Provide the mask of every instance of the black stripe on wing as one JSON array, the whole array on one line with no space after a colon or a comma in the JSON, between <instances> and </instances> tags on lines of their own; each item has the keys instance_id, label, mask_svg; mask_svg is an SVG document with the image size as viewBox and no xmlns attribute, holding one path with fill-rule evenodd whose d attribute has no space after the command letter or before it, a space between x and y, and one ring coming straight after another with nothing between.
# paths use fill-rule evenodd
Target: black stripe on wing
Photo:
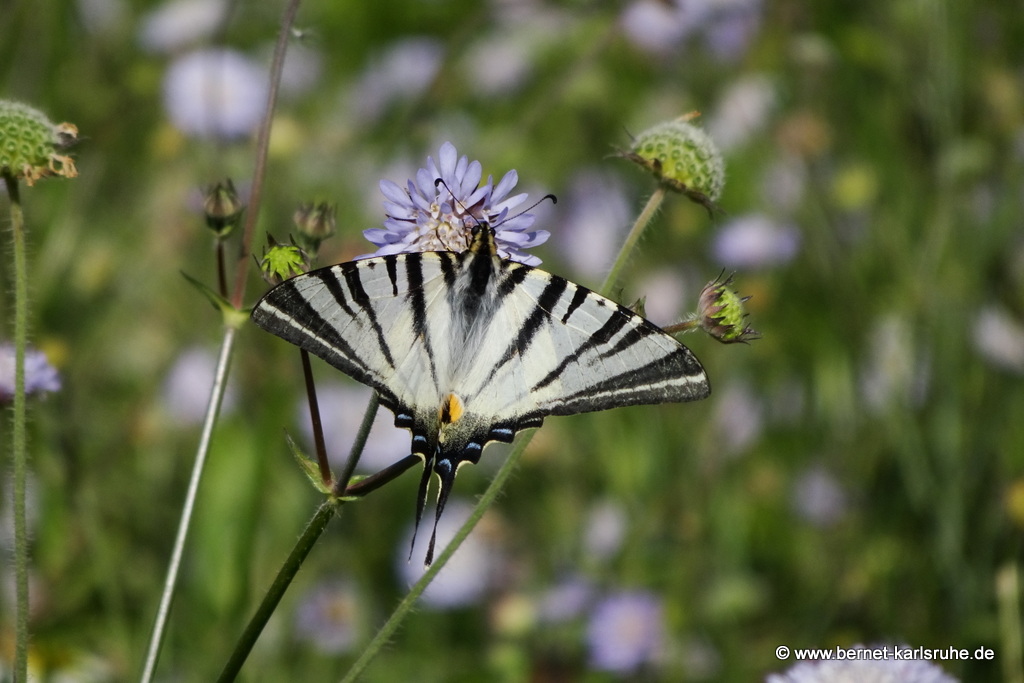
<instances>
[{"instance_id":1,"label":"black stripe on wing","mask_svg":"<svg viewBox=\"0 0 1024 683\"><path fill-rule=\"evenodd\" d=\"M363 313L363 317L368 321L376 336L378 345L388 365L394 368L395 364L389 345L374 308L362 282L362 269L373 270L378 263L374 261L355 262L342 263L338 267L344 276L344 280L353 301L359 306ZM320 278L335 297L339 304L343 303L344 292L340 281L333 276L333 269L321 269L312 273Z\"/></svg>"}]
</instances>

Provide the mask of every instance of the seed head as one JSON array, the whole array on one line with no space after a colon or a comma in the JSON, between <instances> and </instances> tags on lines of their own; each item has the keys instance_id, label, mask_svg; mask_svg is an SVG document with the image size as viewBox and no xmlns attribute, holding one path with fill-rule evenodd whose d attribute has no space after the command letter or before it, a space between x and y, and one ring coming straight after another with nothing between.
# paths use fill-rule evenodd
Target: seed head
<instances>
[{"instance_id":1,"label":"seed head","mask_svg":"<svg viewBox=\"0 0 1024 683\"><path fill-rule=\"evenodd\" d=\"M77 142L77 127L69 123L53 124L43 113L22 103L8 100L0 100L0 174L15 178L24 178L29 187L43 177L55 175L72 178L78 175L72 158L57 153Z\"/></svg>"}]
</instances>

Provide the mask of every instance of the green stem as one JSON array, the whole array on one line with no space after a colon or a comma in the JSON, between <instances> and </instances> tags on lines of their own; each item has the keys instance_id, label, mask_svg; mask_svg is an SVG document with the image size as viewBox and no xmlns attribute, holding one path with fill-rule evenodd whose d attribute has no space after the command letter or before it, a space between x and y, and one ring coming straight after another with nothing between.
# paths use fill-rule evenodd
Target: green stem
<instances>
[{"instance_id":1,"label":"green stem","mask_svg":"<svg viewBox=\"0 0 1024 683\"><path fill-rule=\"evenodd\" d=\"M218 678L218 682L229 682L235 679L267 622L311 550L324 531L340 505L340 501L330 499L321 504L285 562L236 645L235 649Z\"/></svg>"},{"instance_id":2,"label":"green stem","mask_svg":"<svg viewBox=\"0 0 1024 683\"><path fill-rule=\"evenodd\" d=\"M14 513L16 612L16 646L14 678L19 681L27 681L29 592L28 577L28 545L26 515L27 444L26 427L25 356L27 341L27 313L28 303L27 280L27 267L24 218L21 206L17 180L4 173L4 179L9 199L13 245L13 263L15 298L15 323L14 332L15 354L15 379L12 422L14 470Z\"/></svg>"},{"instance_id":3,"label":"green stem","mask_svg":"<svg viewBox=\"0 0 1024 683\"><path fill-rule=\"evenodd\" d=\"M526 447L532 438L533 432L520 437L467 520L460 528L451 541L417 582L413 586L344 677L342 683L353 681L361 674L376 655L387 642L410 611L422 593L459 547L495 500L514 469Z\"/></svg>"},{"instance_id":4,"label":"green stem","mask_svg":"<svg viewBox=\"0 0 1024 683\"><path fill-rule=\"evenodd\" d=\"M598 292L604 295L608 296L619 280L621 272L631 257L640 237L652 220L666 197L667 187L660 183L635 221L622 246L617 257Z\"/></svg>"}]
</instances>

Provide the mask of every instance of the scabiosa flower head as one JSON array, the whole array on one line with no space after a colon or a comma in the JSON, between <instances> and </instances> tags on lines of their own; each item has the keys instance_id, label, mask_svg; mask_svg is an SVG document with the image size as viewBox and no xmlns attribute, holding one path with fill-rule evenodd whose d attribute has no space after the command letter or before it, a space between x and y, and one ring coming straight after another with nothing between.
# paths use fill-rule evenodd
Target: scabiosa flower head
<instances>
[{"instance_id":1,"label":"scabiosa flower head","mask_svg":"<svg viewBox=\"0 0 1024 683\"><path fill-rule=\"evenodd\" d=\"M750 297L740 297L730 286L734 278L731 275L723 281L720 277L708 283L701 292L698 305L698 321L702 329L714 338L723 343L746 343L750 340L760 338L760 334L744 322L747 315L744 309L744 304Z\"/></svg>"},{"instance_id":2,"label":"scabiosa flower head","mask_svg":"<svg viewBox=\"0 0 1024 683\"><path fill-rule=\"evenodd\" d=\"M683 194L710 211L721 194L724 184L724 159L709 134L690 122L699 114L693 112L674 120L658 124L638 135L630 151L622 155L645 168L670 189Z\"/></svg>"},{"instance_id":3,"label":"scabiosa flower head","mask_svg":"<svg viewBox=\"0 0 1024 683\"><path fill-rule=\"evenodd\" d=\"M598 670L627 674L657 661L661 656L665 639L662 604L654 595L646 592L622 592L608 597L595 607L587 627L587 638L590 655L589 660L592 667Z\"/></svg>"},{"instance_id":4,"label":"scabiosa flower head","mask_svg":"<svg viewBox=\"0 0 1024 683\"><path fill-rule=\"evenodd\" d=\"M27 395L55 392L61 389L60 377L55 368L49 364L44 353L38 350L26 349L25 358L25 391ZM8 403L13 399L15 388L15 347L8 343L2 343L0 347L0 403Z\"/></svg>"},{"instance_id":5,"label":"scabiosa flower head","mask_svg":"<svg viewBox=\"0 0 1024 683\"><path fill-rule=\"evenodd\" d=\"M54 175L72 178L78 176L72 158L56 153L77 142L77 128L71 123L54 124L41 112L20 102L0 100L0 174L18 178L24 178L29 186L41 178Z\"/></svg>"},{"instance_id":6,"label":"scabiosa flower head","mask_svg":"<svg viewBox=\"0 0 1024 683\"><path fill-rule=\"evenodd\" d=\"M509 216L511 210L523 203L528 196L524 193L507 197L518 181L517 171L511 170L495 186L491 175L481 187L482 167L478 161L470 162L465 155L459 157L453 144L445 142L440 149L438 165L428 156L427 168L420 169L405 189L388 180L381 180L380 188L386 199L384 206L387 217L382 228L366 229L363 236L379 247L373 257L404 252L439 251L464 252L470 245L473 228L487 222L495 231L495 240L499 256L533 266L540 263L540 259L522 251L545 242L550 235L546 230L527 231L536 218L531 214L525 213Z\"/></svg>"},{"instance_id":7,"label":"scabiosa flower head","mask_svg":"<svg viewBox=\"0 0 1024 683\"><path fill-rule=\"evenodd\" d=\"M929 661L921 659L907 660L887 659L853 659L808 661L799 663L783 673L770 675L766 678L766 683L957 683L957 680ZM894 646L887 646L891 655ZM904 650L906 646L896 646ZM852 649L861 649L860 645Z\"/></svg>"}]
</instances>

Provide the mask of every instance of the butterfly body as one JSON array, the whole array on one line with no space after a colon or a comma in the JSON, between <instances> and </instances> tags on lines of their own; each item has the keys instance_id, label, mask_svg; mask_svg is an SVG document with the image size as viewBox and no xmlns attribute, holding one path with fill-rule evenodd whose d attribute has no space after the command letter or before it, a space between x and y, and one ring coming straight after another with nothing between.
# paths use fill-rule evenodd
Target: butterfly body
<instances>
[{"instance_id":1,"label":"butterfly body","mask_svg":"<svg viewBox=\"0 0 1024 683\"><path fill-rule=\"evenodd\" d=\"M583 287L533 267L497 257L492 230L481 223L468 251L402 253L339 264L298 276L271 290L255 307L251 317L261 327L309 351L379 393L381 403L395 414L395 425L412 431L412 452L425 460L417 503L417 523L422 515L431 470L440 478L435 529L460 465L477 461L490 441L511 442L518 430L539 427L547 415L567 415L629 405L687 401L705 398L710 390L703 367L686 347L639 315ZM429 564L434 542L432 536L428 553Z\"/></svg>"}]
</instances>

